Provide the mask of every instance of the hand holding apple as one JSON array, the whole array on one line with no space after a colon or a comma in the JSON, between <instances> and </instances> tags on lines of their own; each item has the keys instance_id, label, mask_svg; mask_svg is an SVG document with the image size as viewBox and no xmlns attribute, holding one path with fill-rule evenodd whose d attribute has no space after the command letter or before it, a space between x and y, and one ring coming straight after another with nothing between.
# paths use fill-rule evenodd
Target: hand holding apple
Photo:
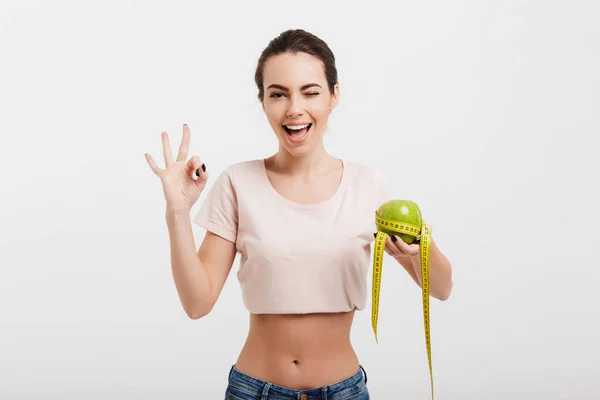
<instances>
[{"instance_id":1,"label":"hand holding apple","mask_svg":"<svg viewBox=\"0 0 600 400\"><path fill-rule=\"evenodd\" d=\"M398 240L398 237L395 235L389 235L386 241L385 250L387 254L396 258L401 257L414 257L418 259L420 256L420 238L416 238L414 242L410 244L405 243L403 240ZM431 226L425 222L424 223L428 228L431 233Z\"/></svg>"},{"instance_id":2,"label":"hand holding apple","mask_svg":"<svg viewBox=\"0 0 600 400\"><path fill-rule=\"evenodd\" d=\"M385 249L386 253L394 257L414 256L418 257L420 250L419 242L420 236L419 236L423 221L420 209L415 202L408 200L391 200L381 205L377 211L378 216L388 221L396 223L404 223L412 228L410 233L401 233L396 231L393 226L389 226L387 222L383 221L378 221L377 226L378 230L385 232L389 235L386 241ZM426 224L430 231L430 227Z\"/></svg>"}]
</instances>

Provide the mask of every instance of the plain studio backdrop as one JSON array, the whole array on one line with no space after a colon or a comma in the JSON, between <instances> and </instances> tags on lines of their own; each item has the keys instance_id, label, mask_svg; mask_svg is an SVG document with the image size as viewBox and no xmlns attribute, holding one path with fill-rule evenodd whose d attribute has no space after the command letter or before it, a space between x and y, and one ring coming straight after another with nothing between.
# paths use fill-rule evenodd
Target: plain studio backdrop
<instances>
[{"instance_id":1,"label":"plain studio backdrop","mask_svg":"<svg viewBox=\"0 0 600 400\"><path fill-rule=\"evenodd\" d=\"M600 7L594 1L312 2L170 2L122 1L86 2L58 1L1 2L0 13L1 250L0 262L0 399L223 399L227 376L247 334L248 320L236 278L239 258L212 313L201 320L189 320L181 306L172 280L163 190L144 159L146 151L163 167L160 131L169 132L174 152L179 147L182 123L191 125L191 154L199 155L208 167L211 182L228 164L274 154L278 145L258 102L253 77L257 57L270 40L288 28L303 28L323 38L336 54L341 88L340 105L333 111L325 139L327 149L336 156L386 169L397 197L416 200L433 230L433 237L454 265L454 291L448 302L431 301L431 332L436 399L600 399L598 239L600 163L595 158L599 150L600 66ZM372 399L429 399L430 393L420 290L400 267L385 256L378 345L370 326L370 303L357 316L351 337L367 373ZM194 239L199 245L205 232L194 225ZM196 213L206 191L191 211Z\"/></svg>"}]
</instances>

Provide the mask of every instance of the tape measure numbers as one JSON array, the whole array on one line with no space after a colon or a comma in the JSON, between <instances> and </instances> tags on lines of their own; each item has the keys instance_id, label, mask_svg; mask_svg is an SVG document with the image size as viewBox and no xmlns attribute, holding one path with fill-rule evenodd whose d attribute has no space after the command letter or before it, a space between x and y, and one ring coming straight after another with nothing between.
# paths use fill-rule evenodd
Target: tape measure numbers
<instances>
[{"instance_id":1,"label":"tape measure numbers","mask_svg":"<svg viewBox=\"0 0 600 400\"><path fill-rule=\"evenodd\" d=\"M377 343L377 326L379 310L379 302L382 273L382 265L387 237L391 234L406 234L417 238L420 234L420 250L422 293L425 335L429 367L432 400L434 397L434 392L431 353L429 306L429 261L431 234L429 229L424 222L420 227L411 224L393 220L379 216L376 211L375 215L378 228L379 226L374 245L372 287L372 325Z\"/></svg>"}]
</instances>

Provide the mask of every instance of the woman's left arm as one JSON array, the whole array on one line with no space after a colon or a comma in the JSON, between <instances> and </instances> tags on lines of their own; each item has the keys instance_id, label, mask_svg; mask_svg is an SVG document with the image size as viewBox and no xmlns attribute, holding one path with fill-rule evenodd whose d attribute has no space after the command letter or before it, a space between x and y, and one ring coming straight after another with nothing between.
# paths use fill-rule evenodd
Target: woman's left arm
<instances>
[{"instance_id":1,"label":"woman's left arm","mask_svg":"<svg viewBox=\"0 0 600 400\"><path fill-rule=\"evenodd\" d=\"M434 240L430 237L429 272L429 291L431 296L439 300L444 301L448 299L451 293L453 287L452 274L452 267L450 261L441 251ZM385 248L387 253L395 258L398 263L402 265L416 283L422 288L422 279L420 253L420 244L408 244L396 237L388 237Z\"/></svg>"}]
</instances>

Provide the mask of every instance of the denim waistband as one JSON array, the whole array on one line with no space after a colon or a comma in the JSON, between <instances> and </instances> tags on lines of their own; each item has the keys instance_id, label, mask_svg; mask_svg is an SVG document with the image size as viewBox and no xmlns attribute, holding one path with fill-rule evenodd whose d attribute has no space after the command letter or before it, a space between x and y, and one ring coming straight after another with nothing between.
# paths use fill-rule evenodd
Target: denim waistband
<instances>
[{"instance_id":1,"label":"denim waistband","mask_svg":"<svg viewBox=\"0 0 600 400\"><path fill-rule=\"evenodd\" d=\"M268 399L274 398L281 399L299 399L301 394L306 394L309 400L333 400L344 399L364 389L367 382L367 377L365 369L360 364L358 371L350 377L335 383L311 389L298 390L285 387L261 380L245 374L237 370L233 364L230 371L228 380L230 386L249 395L259 398Z\"/></svg>"}]
</instances>

